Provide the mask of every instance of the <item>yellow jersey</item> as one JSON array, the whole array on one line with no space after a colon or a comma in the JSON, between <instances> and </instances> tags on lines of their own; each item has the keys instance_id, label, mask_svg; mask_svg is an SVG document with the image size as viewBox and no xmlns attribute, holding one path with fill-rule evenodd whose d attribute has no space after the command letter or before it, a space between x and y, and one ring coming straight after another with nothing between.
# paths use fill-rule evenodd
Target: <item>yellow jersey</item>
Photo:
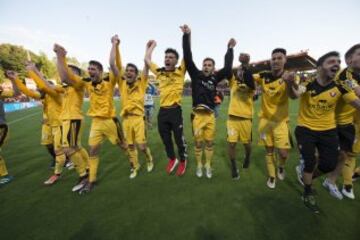
<instances>
[{"instance_id":1,"label":"yellow jersey","mask_svg":"<svg viewBox=\"0 0 360 240\"><path fill-rule=\"evenodd\" d=\"M82 79L85 83L86 89L89 95L90 106L88 110L87 115L91 117L112 118L116 117L116 112L113 99L115 84L116 86L116 80L113 74L111 72L108 76L104 77L99 83L94 83L88 78Z\"/></svg>"},{"instance_id":2,"label":"yellow jersey","mask_svg":"<svg viewBox=\"0 0 360 240\"><path fill-rule=\"evenodd\" d=\"M145 95L148 82L148 77L142 74L141 74L133 84L132 86L128 85L124 77L121 76L118 83L121 99L121 111L120 115L122 116L131 115L144 116L144 107Z\"/></svg>"},{"instance_id":3,"label":"yellow jersey","mask_svg":"<svg viewBox=\"0 0 360 240\"><path fill-rule=\"evenodd\" d=\"M182 95L183 94L184 82L186 70L184 61L182 61L180 66L173 71L166 71L165 68L159 68L155 63L151 63L150 68L151 72L155 75L159 82L160 100L160 107L166 107L176 105L181 105Z\"/></svg>"},{"instance_id":4,"label":"yellow jersey","mask_svg":"<svg viewBox=\"0 0 360 240\"><path fill-rule=\"evenodd\" d=\"M326 86L322 86L314 79L310 79L300 84L299 87L303 93L300 99L300 104L298 117L297 121L299 126L303 126L315 131L323 131L332 129L336 128L335 111L336 106L339 100L342 99L347 103L349 103L357 99L357 97L353 91L345 85L336 83L335 80Z\"/></svg>"},{"instance_id":5,"label":"yellow jersey","mask_svg":"<svg viewBox=\"0 0 360 240\"><path fill-rule=\"evenodd\" d=\"M255 91L247 86L244 82L239 81L237 77L233 73L232 77L229 82L230 94L230 101L228 111L228 115L240 117L250 119L252 119L253 115L253 98Z\"/></svg>"},{"instance_id":6,"label":"yellow jersey","mask_svg":"<svg viewBox=\"0 0 360 240\"><path fill-rule=\"evenodd\" d=\"M342 99L340 99L336 107L336 121L338 125L343 125L352 124L354 121L354 114L356 110ZM356 74L351 68L345 68L337 75L336 80L342 84L346 84L350 89L354 89L355 87L359 86L360 80L360 74Z\"/></svg>"},{"instance_id":7,"label":"yellow jersey","mask_svg":"<svg viewBox=\"0 0 360 240\"><path fill-rule=\"evenodd\" d=\"M254 81L261 87L262 91L261 104L261 108L259 113L259 117L267 119L275 122L288 121L288 100L287 87L285 81L280 77L274 77L271 71L265 71L257 74L253 74Z\"/></svg>"}]
</instances>

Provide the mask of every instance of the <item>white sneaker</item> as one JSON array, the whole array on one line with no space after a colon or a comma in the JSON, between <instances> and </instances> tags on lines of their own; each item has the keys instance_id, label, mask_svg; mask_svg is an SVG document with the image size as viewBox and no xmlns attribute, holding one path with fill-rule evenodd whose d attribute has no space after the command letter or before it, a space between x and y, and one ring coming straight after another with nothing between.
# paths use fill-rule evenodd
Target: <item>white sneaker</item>
<instances>
[{"instance_id":1,"label":"white sneaker","mask_svg":"<svg viewBox=\"0 0 360 240\"><path fill-rule=\"evenodd\" d=\"M204 168L206 169L206 177L209 179L213 178L212 177L212 169L213 168L209 167Z\"/></svg>"},{"instance_id":2,"label":"white sneaker","mask_svg":"<svg viewBox=\"0 0 360 240\"><path fill-rule=\"evenodd\" d=\"M199 179L200 178L203 176L203 172L202 167L197 167L196 170L196 175Z\"/></svg>"},{"instance_id":3,"label":"white sneaker","mask_svg":"<svg viewBox=\"0 0 360 240\"><path fill-rule=\"evenodd\" d=\"M339 190L336 184L333 184L329 182L327 178L326 178L323 183L322 185L327 189L329 190L331 196L332 196L340 200L344 199L343 198L343 196Z\"/></svg>"},{"instance_id":4,"label":"white sneaker","mask_svg":"<svg viewBox=\"0 0 360 240\"><path fill-rule=\"evenodd\" d=\"M153 161L151 161L147 163L147 172L152 172L154 167L154 165Z\"/></svg>"},{"instance_id":5,"label":"white sneaker","mask_svg":"<svg viewBox=\"0 0 360 240\"><path fill-rule=\"evenodd\" d=\"M270 176L267 181L267 186L271 189L275 189L276 185L275 180L275 178L272 182Z\"/></svg>"},{"instance_id":6,"label":"white sneaker","mask_svg":"<svg viewBox=\"0 0 360 240\"><path fill-rule=\"evenodd\" d=\"M80 190L86 185L88 181L87 177L82 177L84 178L80 178L77 184L72 188L72 192L76 192Z\"/></svg>"},{"instance_id":7,"label":"white sneaker","mask_svg":"<svg viewBox=\"0 0 360 240\"><path fill-rule=\"evenodd\" d=\"M133 168L129 171L131 171L129 178L132 179L136 178L138 172L138 168Z\"/></svg>"},{"instance_id":8,"label":"white sneaker","mask_svg":"<svg viewBox=\"0 0 360 240\"><path fill-rule=\"evenodd\" d=\"M342 194L346 197L350 199L355 199L355 196L353 190L352 188L350 191L347 191L344 187L342 190Z\"/></svg>"},{"instance_id":9,"label":"white sneaker","mask_svg":"<svg viewBox=\"0 0 360 240\"><path fill-rule=\"evenodd\" d=\"M283 181L285 178L285 170L286 169L282 168L279 167L277 172L277 176L279 180Z\"/></svg>"},{"instance_id":10,"label":"white sneaker","mask_svg":"<svg viewBox=\"0 0 360 240\"><path fill-rule=\"evenodd\" d=\"M296 169L297 178L299 183L303 186L304 186L303 179L303 170L302 165L297 165L295 169Z\"/></svg>"}]
</instances>

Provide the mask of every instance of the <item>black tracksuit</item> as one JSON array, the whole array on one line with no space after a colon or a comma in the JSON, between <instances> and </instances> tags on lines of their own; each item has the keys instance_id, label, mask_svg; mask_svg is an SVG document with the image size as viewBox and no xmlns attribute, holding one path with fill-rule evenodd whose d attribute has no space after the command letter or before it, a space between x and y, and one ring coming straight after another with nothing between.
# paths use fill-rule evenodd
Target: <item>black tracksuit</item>
<instances>
[{"instance_id":1,"label":"black tracksuit","mask_svg":"<svg viewBox=\"0 0 360 240\"><path fill-rule=\"evenodd\" d=\"M202 106L209 109L211 111L213 111L215 107L214 99L216 95L216 87L219 82L226 78L231 77L232 71L232 65L234 56L232 48L228 48L225 57L225 63L224 67L217 72L206 77L203 72L197 68L193 61L191 49L190 44L190 34L183 34L183 51L186 68L190 76L191 80L192 91L193 107Z\"/></svg>"}]
</instances>

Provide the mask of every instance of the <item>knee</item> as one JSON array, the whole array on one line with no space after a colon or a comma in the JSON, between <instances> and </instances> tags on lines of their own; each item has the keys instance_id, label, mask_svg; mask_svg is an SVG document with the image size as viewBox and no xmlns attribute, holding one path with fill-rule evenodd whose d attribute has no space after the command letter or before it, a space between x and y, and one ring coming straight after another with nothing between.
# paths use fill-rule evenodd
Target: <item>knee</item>
<instances>
[{"instance_id":1,"label":"knee","mask_svg":"<svg viewBox=\"0 0 360 240\"><path fill-rule=\"evenodd\" d=\"M334 171L337 165L337 161L338 162L336 158L332 159L329 159L323 160L319 162L318 169L323 173L328 173Z\"/></svg>"},{"instance_id":2,"label":"knee","mask_svg":"<svg viewBox=\"0 0 360 240\"><path fill-rule=\"evenodd\" d=\"M90 146L89 153L90 156L94 156L98 155L99 151L99 146L97 145L95 146Z\"/></svg>"},{"instance_id":3,"label":"knee","mask_svg":"<svg viewBox=\"0 0 360 240\"><path fill-rule=\"evenodd\" d=\"M304 158L304 172L309 173L313 173L316 165L316 161L315 157L313 158Z\"/></svg>"},{"instance_id":4,"label":"knee","mask_svg":"<svg viewBox=\"0 0 360 240\"><path fill-rule=\"evenodd\" d=\"M138 146L140 151L145 152L146 152L146 144L141 144Z\"/></svg>"},{"instance_id":5,"label":"knee","mask_svg":"<svg viewBox=\"0 0 360 240\"><path fill-rule=\"evenodd\" d=\"M206 141L205 145L207 145L205 146L209 148L213 147L213 141Z\"/></svg>"},{"instance_id":6,"label":"knee","mask_svg":"<svg viewBox=\"0 0 360 240\"><path fill-rule=\"evenodd\" d=\"M133 144L129 144L128 147L129 150L134 151L135 149L135 145Z\"/></svg>"},{"instance_id":7,"label":"knee","mask_svg":"<svg viewBox=\"0 0 360 240\"><path fill-rule=\"evenodd\" d=\"M279 155L281 159L287 159L288 157L288 151L283 149L281 150L279 150Z\"/></svg>"}]
</instances>

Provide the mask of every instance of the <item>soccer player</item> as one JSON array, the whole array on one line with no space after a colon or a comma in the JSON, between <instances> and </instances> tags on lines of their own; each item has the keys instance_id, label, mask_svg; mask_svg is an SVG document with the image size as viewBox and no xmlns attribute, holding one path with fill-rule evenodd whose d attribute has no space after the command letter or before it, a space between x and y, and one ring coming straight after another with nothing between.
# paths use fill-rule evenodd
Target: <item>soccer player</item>
<instances>
[{"instance_id":1,"label":"soccer player","mask_svg":"<svg viewBox=\"0 0 360 240\"><path fill-rule=\"evenodd\" d=\"M89 136L89 178L87 184L78 192L81 194L91 192L96 182L97 172L99 164L99 154L102 142L107 138L112 144L117 145L124 150L128 149L125 143L119 121L116 117L116 112L113 101L114 90L116 83L116 78L111 74L107 77L103 77L103 67L100 62L93 60L89 61L88 72L89 78L83 78L71 72L67 67L65 58L61 59L62 66L65 70L65 74L70 83L79 88L85 88L89 95L89 108L87 113L92 119Z\"/></svg>"},{"instance_id":2,"label":"soccer player","mask_svg":"<svg viewBox=\"0 0 360 240\"><path fill-rule=\"evenodd\" d=\"M152 119L154 108L155 108L154 101L153 97L154 97L156 93L156 89L154 85L150 83L148 83L148 85L146 89L145 98L145 104L144 102L145 110L145 120L147 125L151 130L152 126Z\"/></svg>"},{"instance_id":3,"label":"soccer player","mask_svg":"<svg viewBox=\"0 0 360 240\"><path fill-rule=\"evenodd\" d=\"M17 87L12 83L13 90L4 90L0 85L0 150L1 152L1 148L6 140L8 135L8 126L6 122L5 116L5 112L3 99L5 98L9 98L14 96L14 92L18 91ZM0 154L0 187L5 185L9 183L13 180L13 176L9 175L6 164L4 159ZM16 73L13 71L6 71L6 75L9 79L10 76L16 76Z\"/></svg>"},{"instance_id":4,"label":"soccer player","mask_svg":"<svg viewBox=\"0 0 360 240\"><path fill-rule=\"evenodd\" d=\"M150 66L150 70L156 77L159 82L160 100L160 109L158 115L158 130L163 143L165 146L167 156L169 160L166 169L167 173L170 174L174 171L179 163L179 166L176 172L176 176L182 176L185 174L187 162L187 146L183 132L183 121L181 104L186 70L184 62L183 60L180 66L176 67L179 58L179 54L175 49L169 48L165 50L165 66L161 68L151 61L151 56L156 44L152 44L147 53L145 59L147 65ZM180 159L180 165L178 159L176 157L173 144L172 136L173 134L178 150L178 154Z\"/></svg>"},{"instance_id":5,"label":"soccer player","mask_svg":"<svg viewBox=\"0 0 360 240\"><path fill-rule=\"evenodd\" d=\"M335 82L334 80L337 73L340 69L340 60L339 53L335 52L329 52L319 58L317 62L317 74L315 78L307 80L299 85L295 83L294 73L287 73L284 77L285 81L289 84L291 90L289 94L291 98L300 98L300 103L298 117L298 122L295 133L299 150L304 160L304 165L303 178L304 188L303 199L305 206L317 214L319 211L312 188L313 179L321 175L333 171L337 165L339 153L339 141L336 128L335 111L336 105L340 99L343 99L357 109L360 110L360 101L352 90L347 85L340 82ZM316 149L318 152L318 159L316 156Z\"/></svg>"},{"instance_id":6,"label":"soccer player","mask_svg":"<svg viewBox=\"0 0 360 240\"><path fill-rule=\"evenodd\" d=\"M340 154L338 163L336 169L332 172L328 174L328 176L323 183L323 186L329 190L331 195L341 200L345 196L351 199L355 198L353 190L352 177L356 164L356 154L359 154L360 150L359 135L355 135L360 133L355 129L354 118L354 114L356 117L356 110L342 99L340 99L336 107L336 118L340 149ZM353 89L357 96L360 96L360 43L352 47L346 52L345 57L348 67L342 70L338 75L336 80L346 85L351 89ZM342 194L338 189L336 183L337 177L342 173L343 177L343 185ZM356 119L357 129L359 128L358 123L358 119Z\"/></svg>"},{"instance_id":7,"label":"soccer player","mask_svg":"<svg viewBox=\"0 0 360 240\"><path fill-rule=\"evenodd\" d=\"M288 122L289 121L288 112L288 86L284 81L282 77L285 71L286 57L286 50L282 48L277 48L272 51L270 63L271 71L265 71L252 75L255 81L261 88L262 94L261 103L261 107L259 115L259 127L260 139L259 144L265 146L266 154L266 162L268 174L267 186L271 189L274 189L276 185L276 166L275 149L278 150L279 159L277 175L279 180L285 180L285 164L288 157L288 150L291 146L290 145Z\"/></svg>"},{"instance_id":8,"label":"soccer player","mask_svg":"<svg viewBox=\"0 0 360 240\"><path fill-rule=\"evenodd\" d=\"M132 165L130 179L132 179L136 177L140 168L140 165L138 160L137 147L144 155L147 162L147 171L150 172L153 170L154 166L153 160L150 149L147 145L146 140L146 130L144 116L144 105L145 93L148 83L148 66L145 64L143 71L139 73L137 66L131 63L127 64L125 69L123 68L119 49L120 40L117 35L112 37L112 47L110 57L110 65L111 69L118 81L119 90L121 99L121 112L120 114L124 131L124 136L129 149L128 150ZM152 45L157 44L153 41L149 41L147 45L147 51Z\"/></svg>"},{"instance_id":9,"label":"soccer player","mask_svg":"<svg viewBox=\"0 0 360 240\"><path fill-rule=\"evenodd\" d=\"M28 76L34 80L37 85L39 91L33 91L27 88L20 79L15 76L9 76L10 80L14 82L18 89L27 96L38 100L43 99L44 106L43 107L44 115L46 115L46 124L50 127L49 131L46 131L47 137L47 141L51 143L53 146L55 157L55 165L54 174L49 179L44 182L45 185L51 185L55 183L59 178L66 160L65 154L61 146L61 122L59 118L62 108L62 103L63 95L64 90L60 87L54 85L45 79L32 62L28 62L26 68L28 72Z\"/></svg>"},{"instance_id":10,"label":"soccer player","mask_svg":"<svg viewBox=\"0 0 360 240\"><path fill-rule=\"evenodd\" d=\"M248 70L250 58L249 54L241 53L239 57L239 60L241 64L237 69L235 69L229 82L230 92L230 101L228 110L227 131L228 151L231 164L231 168L232 178L237 181L240 177L236 162L236 146L237 142L241 142L243 144L245 152L245 158L243 164L243 168L245 169L249 168L251 151L252 131L253 105L253 99L255 92L255 85L251 74Z\"/></svg>"},{"instance_id":11,"label":"soccer player","mask_svg":"<svg viewBox=\"0 0 360 240\"><path fill-rule=\"evenodd\" d=\"M191 79L193 106L193 118L192 122L193 126L193 131L195 142L195 155L197 163L196 176L200 178L203 176L203 167L205 167L206 177L210 179L212 176L212 170L211 166L213 154L213 144L215 132L215 113L214 115L215 103L216 87L219 82L228 78L231 74L233 59L233 49L237 43L234 39L230 39L227 46L227 51L225 57L225 62L224 67L215 73L215 61L211 58L204 58L201 71L196 66L193 60L190 41L191 33L189 26L185 25L180 27L183 33L183 50L185 65ZM205 163L203 166L202 157L204 151L205 153Z\"/></svg>"},{"instance_id":12,"label":"soccer player","mask_svg":"<svg viewBox=\"0 0 360 240\"><path fill-rule=\"evenodd\" d=\"M87 169L89 162L89 156L86 150L81 146L82 124L83 116L82 111L82 107L85 88L85 85L72 80L80 76L82 72L81 69L73 65L67 65L66 60L66 51L62 46L55 44L53 49L57 57L57 67L62 83L64 91L62 109L60 116L62 132L62 137L61 141L63 150L65 153L74 164L80 179L72 189L73 192L77 192L84 187L88 181L88 176Z\"/></svg>"}]
</instances>

